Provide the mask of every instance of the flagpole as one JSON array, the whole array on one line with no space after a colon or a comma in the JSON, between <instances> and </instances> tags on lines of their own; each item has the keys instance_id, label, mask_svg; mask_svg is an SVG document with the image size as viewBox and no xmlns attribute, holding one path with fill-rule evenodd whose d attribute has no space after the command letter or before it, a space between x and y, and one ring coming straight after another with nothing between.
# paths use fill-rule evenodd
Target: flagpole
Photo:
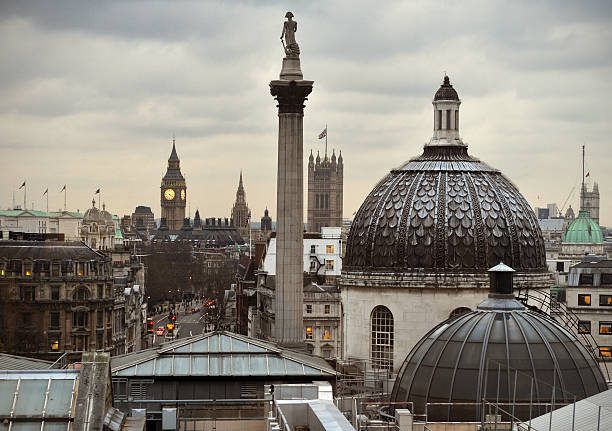
<instances>
[{"instance_id":1,"label":"flagpole","mask_svg":"<svg viewBox=\"0 0 612 431\"><path fill-rule=\"evenodd\" d=\"M27 184L24 180L24 210L27 210L27 204L26 200L27 192Z\"/></svg>"},{"instance_id":2,"label":"flagpole","mask_svg":"<svg viewBox=\"0 0 612 431\"><path fill-rule=\"evenodd\" d=\"M64 211L66 211L66 203L67 199L66 197L67 189L66 191L66 186L65 184L64 191Z\"/></svg>"},{"instance_id":3,"label":"flagpole","mask_svg":"<svg viewBox=\"0 0 612 431\"><path fill-rule=\"evenodd\" d=\"M325 157L327 160L327 144L328 126L326 122L326 126L325 131L326 131L325 136L326 141L325 148Z\"/></svg>"},{"instance_id":4,"label":"flagpole","mask_svg":"<svg viewBox=\"0 0 612 431\"><path fill-rule=\"evenodd\" d=\"M46 211L48 214L49 210L49 201L48 190L47 188L46 196L47 200L46 205Z\"/></svg>"}]
</instances>

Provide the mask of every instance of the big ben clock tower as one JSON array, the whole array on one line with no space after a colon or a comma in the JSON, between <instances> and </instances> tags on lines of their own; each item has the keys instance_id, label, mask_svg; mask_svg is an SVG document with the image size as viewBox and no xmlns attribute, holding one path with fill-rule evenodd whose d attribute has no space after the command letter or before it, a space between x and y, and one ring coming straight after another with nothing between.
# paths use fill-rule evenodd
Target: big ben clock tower
<instances>
[{"instance_id":1,"label":"big ben clock tower","mask_svg":"<svg viewBox=\"0 0 612 431\"><path fill-rule=\"evenodd\" d=\"M183 225L185 216L186 198L186 185L185 180L180 170L180 161L176 152L174 138L173 140L173 146L171 154L168 160L168 166L167 171L162 179L161 186L161 217L166 219L167 225L170 230L179 230Z\"/></svg>"}]
</instances>

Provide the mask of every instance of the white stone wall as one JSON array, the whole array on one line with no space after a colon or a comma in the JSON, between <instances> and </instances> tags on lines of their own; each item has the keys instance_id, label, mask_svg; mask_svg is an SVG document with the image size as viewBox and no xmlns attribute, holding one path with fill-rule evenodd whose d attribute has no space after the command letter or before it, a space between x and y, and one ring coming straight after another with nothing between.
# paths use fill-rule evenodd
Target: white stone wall
<instances>
[{"instance_id":1,"label":"white stone wall","mask_svg":"<svg viewBox=\"0 0 612 431\"><path fill-rule=\"evenodd\" d=\"M410 351L423 336L436 325L447 319L452 311L460 307L464 307L474 310L477 304L486 298L488 294L488 289L405 289L377 287L375 288L342 286L341 296L344 309L344 330L345 334L344 351L344 359L356 358L369 360L371 339L370 317L373 309L380 304L386 307L393 313L394 323L394 346L393 371L397 372Z\"/></svg>"},{"instance_id":2,"label":"white stone wall","mask_svg":"<svg viewBox=\"0 0 612 431\"><path fill-rule=\"evenodd\" d=\"M334 261L333 269L329 269L321 268L318 274L328 276L340 276L342 269L342 251L341 228L333 228L322 228L322 238L304 238L303 243L304 250L303 253L304 272L310 272L311 264L311 258L315 256L324 266L327 259ZM270 275L276 275L276 238L271 238L269 243L267 249L263 264L263 270ZM327 245L333 246L333 253L327 253ZM311 255L311 247L315 246L315 255Z\"/></svg>"}]
</instances>

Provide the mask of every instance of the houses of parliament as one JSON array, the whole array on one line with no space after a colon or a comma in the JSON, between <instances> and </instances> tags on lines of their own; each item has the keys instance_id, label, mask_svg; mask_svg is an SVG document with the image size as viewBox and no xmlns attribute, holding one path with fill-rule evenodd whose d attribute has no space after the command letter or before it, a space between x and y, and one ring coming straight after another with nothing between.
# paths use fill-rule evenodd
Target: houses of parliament
<instances>
[{"instance_id":1,"label":"houses of parliament","mask_svg":"<svg viewBox=\"0 0 612 431\"><path fill-rule=\"evenodd\" d=\"M318 152L315 159L311 151L308 166L308 181L307 216L308 230L312 232L319 232L321 227L332 226L342 227L343 195L343 158L341 152L337 158L334 150L330 158L326 152L322 160ZM179 230L184 226L186 214L187 185L180 168L180 160L177 154L174 138L172 149L169 159L166 172L161 181L160 194L161 218L168 230ZM248 225L251 218L250 210L246 202L243 181L241 172L235 202L231 210L231 220L242 237L246 239L249 235ZM271 222L266 210L262 223L267 230L271 230Z\"/></svg>"}]
</instances>

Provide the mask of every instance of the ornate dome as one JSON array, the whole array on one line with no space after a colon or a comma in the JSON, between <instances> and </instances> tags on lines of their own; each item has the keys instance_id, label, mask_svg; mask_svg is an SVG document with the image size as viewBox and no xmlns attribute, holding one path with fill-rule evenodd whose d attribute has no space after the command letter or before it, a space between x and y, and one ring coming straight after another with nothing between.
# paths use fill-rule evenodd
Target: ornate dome
<instances>
[{"instance_id":1,"label":"ornate dome","mask_svg":"<svg viewBox=\"0 0 612 431\"><path fill-rule=\"evenodd\" d=\"M533 389L533 403L550 403L552 385L556 384L556 403L566 403L593 395L608 388L597 363L575 336L545 314L526 310L511 294L501 294L492 289L489 298L481 303L475 311L448 319L435 327L414 346L401 367L392 392L391 401L398 402L412 401L416 414L425 412L425 403L479 403L483 398L495 402L498 382L500 402L512 401L516 388L516 402L528 404L517 408L516 416L527 419L530 397ZM468 406L460 405L428 408L428 419L434 421L480 421L480 404ZM510 280L508 293L512 291L512 284Z\"/></svg>"},{"instance_id":2,"label":"ornate dome","mask_svg":"<svg viewBox=\"0 0 612 431\"><path fill-rule=\"evenodd\" d=\"M96 221L97 222L104 221L104 217L102 213L95 205L95 200L92 200L92 207L86 210L86 211L83 218L84 222Z\"/></svg>"},{"instance_id":3,"label":"ornate dome","mask_svg":"<svg viewBox=\"0 0 612 431\"><path fill-rule=\"evenodd\" d=\"M603 243L603 236L600 226L591 218L586 210L580 210L578 217L572 220L567 229L563 238L563 242L568 243Z\"/></svg>"},{"instance_id":4,"label":"ornate dome","mask_svg":"<svg viewBox=\"0 0 612 431\"><path fill-rule=\"evenodd\" d=\"M502 260L520 271L546 271L544 243L539 225L530 206L513 184L498 171L468 154L467 146L460 140L458 126L460 101L446 76L445 82L436 94L434 101L434 136L424 149L423 154L394 169L375 186L358 210L349 234L343 269L350 272L365 271L409 272L423 269L435 272L482 272ZM457 100L448 100L452 96Z\"/></svg>"},{"instance_id":5,"label":"ornate dome","mask_svg":"<svg viewBox=\"0 0 612 431\"><path fill-rule=\"evenodd\" d=\"M443 83L440 88L436 92L434 97L434 101L443 100L454 100L459 101L458 95L456 91L450 83L449 77L445 75L444 78Z\"/></svg>"}]
</instances>

